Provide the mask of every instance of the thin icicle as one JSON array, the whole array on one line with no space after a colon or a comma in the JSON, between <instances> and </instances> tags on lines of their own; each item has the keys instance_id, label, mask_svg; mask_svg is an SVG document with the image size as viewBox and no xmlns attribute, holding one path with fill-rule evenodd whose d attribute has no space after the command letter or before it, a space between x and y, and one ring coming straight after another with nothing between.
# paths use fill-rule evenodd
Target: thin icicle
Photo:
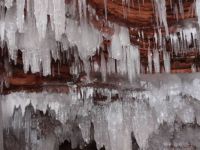
<instances>
[{"instance_id":1,"label":"thin icicle","mask_svg":"<svg viewBox=\"0 0 200 150\"><path fill-rule=\"evenodd\" d=\"M107 0L104 0L104 6L105 16L106 22L107 20Z\"/></svg>"},{"instance_id":2,"label":"thin icicle","mask_svg":"<svg viewBox=\"0 0 200 150\"><path fill-rule=\"evenodd\" d=\"M149 73L152 73L152 54L149 48L148 51L148 69Z\"/></svg>"},{"instance_id":3,"label":"thin icicle","mask_svg":"<svg viewBox=\"0 0 200 150\"><path fill-rule=\"evenodd\" d=\"M170 57L170 54L168 52L164 51L163 50L163 55L164 65L165 71L166 73L170 73L171 71Z\"/></svg>"},{"instance_id":4,"label":"thin icicle","mask_svg":"<svg viewBox=\"0 0 200 150\"><path fill-rule=\"evenodd\" d=\"M153 57L154 67L155 73L160 73L160 64L159 53L157 49L155 49L153 53Z\"/></svg>"},{"instance_id":5,"label":"thin icicle","mask_svg":"<svg viewBox=\"0 0 200 150\"><path fill-rule=\"evenodd\" d=\"M106 80L106 73L107 75L106 66L106 62L105 57L103 52L102 51L101 58L101 73L103 81L104 83Z\"/></svg>"},{"instance_id":6,"label":"thin icicle","mask_svg":"<svg viewBox=\"0 0 200 150\"><path fill-rule=\"evenodd\" d=\"M170 35L169 34L169 32L167 20L166 3L166 1L164 0L154 0L155 9L156 11L156 15L159 19L159 23L156 24L161 25L163 24L165 28L166 36Z\"/></svg>"},{"instance_id":7,"label":"thin icicle","mask_svg":"<svg viewBox=\"0 0 200 150\"><path fill-rule=\"evenodd\" d=\"M196 14L198 19L198 23L200 27L200 0L196 0Z\"/></svg>"}]
</instances>

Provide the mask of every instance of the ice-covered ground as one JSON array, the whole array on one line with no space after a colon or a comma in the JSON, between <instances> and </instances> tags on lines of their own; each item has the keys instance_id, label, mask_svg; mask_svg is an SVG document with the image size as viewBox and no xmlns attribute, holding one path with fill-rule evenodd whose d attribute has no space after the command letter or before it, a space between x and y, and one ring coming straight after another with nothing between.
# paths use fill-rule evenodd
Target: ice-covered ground
<instances>
[{"instance_id":1,"label":"ice-covered ground","mask_svg":"<svg viewBox=\"0 0 200 150\"><path fill-rule=\"evenodd\" d=\"M199 142L200 128L199 129L200 121L200 73L195 74L189 74L177 75L167 74L147 75L141 76L136 86L126 86L121 85L117 87L102 88L98 87L86 86L79 89L73 86L68 94L63 93L61 94L42 92L44 93L28 93L20 92L2 96L1 104L2 106L2 117L4 129L4 137L12 133L15 137L25 141L24 148L30 146L34 149L41 150L46 149L50 150L58 149L58 145L65 140L71 141L73 148L80 146L91 141L91 123L94 128L94 138L98 149L105 146L106 150L132 150L131 132L133 134L141 150L142 149L154 149L187 148L193 147L200 148ZM41 115L38 110L42 111L46 115ZM23 138L19 135L23 133L25 138ZM45 119L49 117L51 119Z\"/></svg>"}]
</instances>

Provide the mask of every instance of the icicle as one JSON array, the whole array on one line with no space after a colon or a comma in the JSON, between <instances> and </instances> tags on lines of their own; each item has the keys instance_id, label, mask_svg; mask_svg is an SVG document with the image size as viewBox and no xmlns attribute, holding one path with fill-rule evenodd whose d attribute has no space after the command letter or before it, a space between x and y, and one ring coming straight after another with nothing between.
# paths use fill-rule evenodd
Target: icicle
<instances>
[{"instance_id":1,"label":"icicle","mask_svg":"<svg viewBox=\"0 0 200 150\"><path fill-rule=\"evenodd\" d=\"M107 75L106 66L106 62L105 57L103 52L102 51L101 58L101 71L100 69L102 77L104 83L106 80L106 73Z\"/></svg>"},{"instance_id":2,"label":"icicle","mask_svg":"<svg viewBox=\"0 0 200 150\"><path fill-rule=\"evenodd\" d=\"M122 47L123 46L129 46L130 44L130 40L129 29L125 27L121 27L120 30L119 35Z\"/></svg>"},{"instance_id":3,"label":"icicle","mask_svg":"<svg viewBox=\"0 0 200 150\"><path fill-rule=\"evenodd\" d=\"M1 43L3 43L5 38L5 20L0 20L0 35Z\"/></svg>"},{"instance_id":4,"label":"icicle","mask_svg":"<svg viewBox=\"0 0 200 150\"><path fill-rule=\"evenodd\" d=\"M39 39L40 41L45 38L47 25L47 21L48 7L48 0L34 0L34 13L36 20L36 24L39 35Z\"/></svg>"},{"instance_id":5,"label":"icicle","mask_svg":"<svg viewBox=\"0 0 200 150\"><path fill-rule=\"evenodd\" d=\"M23 32L24 24L24 14L25 0L16 0L17 14L17 24L18 30L21 34Z\"/></svg>"},{"instance_id":6,"label":"icicle","mask_svg":"<svg viewBox=\"0 0 200 150\"><path fill-rule=\"evenodd\" d=\"M196 0L196 14L198 19L198 23L200 27L200 0Z\"/></svg>"},{"instance_id":7,"label":"icicle","mask_svg":"<svg viewBox=\"0 0 200 150\"><path fill-rule=\"evenodd\" d=\"M79 15L80 19L84 18L82 17L87 18L87 9L86 0L78 0L79 11Z\"/></svg>"},{"instance_id":8,"label":"icicle","mask_svg":"<svg viewBox=\"0 0 200 150\"><path fill-rule=\"evenodd\" d=\"M112 37L111 42L111 49L110 47L111 53L111 57L115 59L120 60L121 59L122 47L119 36L118 31L117 33L118 27L115 27L115 32Z\"/></svg>"},{"instance_id":9,"label":"icicle","mask_svg":"<svg viewBox=\"0 0 200 150\"><path fill-rule=\"evenodd\" d=\"M113 102L108 109L107 115L108 127L108 131L110 139L111 150L131 150L131 136L130 131L128 134L127 131L126 124L123 124L124 119L123 116L123 110L122 103L118 102Z\"/></svg>"},{"instance_id":10,"label":"icicle","mask_svg":"<svg viewBox=\"0 0 200 150\"><path fill-rule=\"evenodd\" d=\"M107 72L109 75L115 73L115 60L111 58L109 58L107 64Z\"/></svg>"},{"instance_id":11,"label":"icicle","mask_svg":"<svg viewBox=\"0 0 200 150\"><path fill-rule=\"evenodd\" d=\"M149 48L148 51L148 69L149 73L152 73L152 54Z\"/></svg>"},{"instance_id":12,"label":"icicle","mask_svg":"<svg viewBox=\"0 0 200 150\"><path fill-rule=\"evenodd\" d=\"M61 39L62 34L65 32L65 1L63 0L53 0L54 9L53 13L54 11L53 17L55 18L53 18L55 30L55 39L58 41L62 40Z\"/></svg>"},{"instance_id":13,"label":"icicle","mask_svg":"<svg viewBox=\"0 0 200 150\"><path fill-rule=\"evenodd\" d=\"M174 14L177 21L179 20L178 8L176 4L175 3L174 10Z\"/></svg>"},{"instance_id":14,"label":"icicle","mask_svg":"<svg viewBox=\"0 0 200 150\"><path fill-rule=\"evenodd\" d=\"M5 5L7 8L8 9L12 7L13 5L13 0L5 0Z\"/></svg>"},{"instance_id":15,"label":"icicle","mask_svg":"<svg viewBox=\"0 0 200 150\"><path fill-rule=\"evenodd\" d=\"M160 63L159 54L158 50L154 50L153 53L153 59L154 65L155 73L160 73Z\"/></svg>"},{"instance_id":16,"label":"icicle","mask_svg":"<svg viewBox=\"0 0 200 150\"><path fill-rule=\"evenodd\" d=\"M159 19L159 23L157 24L162 25L162 22L165 28L166 36L170 35L169 34L169 31L167 21L166 6L166 1L164 0L154 0L155 6L155 10L157 11L156 14Z\"/></svg>"},{"instance_id":17,"label":"icicle","mask_svg":"<svg viewBox=\"0 0 200 150\"><path fill-rule=\"evenodd\" d=\"M170 54L168 52L164 51L163 50L163 55L164 65L165 71L166 73L170 73L171 69L170 60Z\"/></svg>"},{"instance_id":18,"label":"icicle","mask_svg":"<svg viewBox=\"0 0 200 150\"><path fill-rule=\"evenodd\" d=\"M14 60L16 63L16 53L17 47L16 38L17 26L15 20L16 22L16 11L15 7L13 7L7 11L5 18L5 27L7 28L5 28L7 40L7 44L10 56L10 58Z\"/></svg>"},{"instance_id":19,"label":"icicle","mask_svg":"<svg viewBox=\"0 0 200 150\"><path fill-rule=\"evenodd\" d=\"M184 9L182 0L179 0L179 10L182 18L184 19Z\"/></svg>"},{"instance_id":20,"label":"icicle","mask_svg":"<svg viewBox=\"0 0 200 150\"><path fill-rule=\"evenodd\" d=\"M197 69L195 64L192 64L191 69L193 74L194 73L195 73Z\"/></svg>"},{"instance_id":21,"label":"icicle","mask_svg":"<svg viewBox=\"0 0 200 150\"><path fill-rule=\"evenodd\" d=\"M132 46L131 46L127 48L127 69L128 75L130 82L134 81L132 80L137 78L136 77L140 74L140 56L138 47Z\"/></svg>"},{"instance_id":22,"label":"icicle","mask_svg":"<svg viewBox=\"0 0 200 150\"><path fill-rule=\"evenodd\" d=\"M106 22L107 20L107 0L104 0L104 4L105 16Z\"/></svg>"}]
</instances>

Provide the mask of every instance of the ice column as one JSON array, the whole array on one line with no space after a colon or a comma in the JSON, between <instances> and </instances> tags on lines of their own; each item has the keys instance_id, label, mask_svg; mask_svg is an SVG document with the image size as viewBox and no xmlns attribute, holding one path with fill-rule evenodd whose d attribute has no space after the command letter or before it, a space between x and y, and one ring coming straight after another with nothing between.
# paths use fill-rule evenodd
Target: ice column
<instances>
[{"instance_id":1,"label":"ice column","mask_svg":"<svg viewBox=\"0 0 200 150\"><path fill-rule=\"evenodd\" d=\"M54 12L53 10L54 14L53 17L55 18L53 18L55 29L55 37L57 41L60 41L61 39L62 34L65 32L65 1L63 0L53 0Z\"/></svg>"},{"instance_id":2,"label":"ice column","mask_svg":"<svg viewBox=\"0 0 200 150\"><path fill-rule=\"evenodd\" d=\"M169 34L168 26L167 21L166 6L166 1L164 0L154 0L155 5L156 15L159 19L159 21L158 25L162 25L163 24L165 28L166 35L168 36Z\"/></svg>"},{"instance_id":3,"label":"ice column","mask_svg":"<svg viewBox=\"0 0 200 150\"><path fill-rule=\"evenodd\" d=\"M166 73L170 73L171 69L170 60L170 54L168 52L164 51L163 54L164 65L165 71Z\"/></svg>"},{"instance_id":4,"label":"ice column","mask_svg":"<svg viewBox=\"0 0 200 150\"><path fill-rule=\"evenodd\" d=\"M47 21L48 7L48 0L34 0L34 13L36 20L36 24L39 35L39 39L41 40L41 39L45 38L47 25Z\"/></svg>"},{"instance_id":5,"label":"ice column","mask_svg":"<svg viewBox=\"0 0 200 150\"><path fill-rule=\"evenodd\" d=\"M155 73L160 73L160 64L159 53L157 49L155 51L154 49L153 55L153 59L154 65Z\"/></svg>"},{"instance_id":6,"label":"ice column","mask_svg":"<svg viewBox=\"0 0 200 150\"><path fill-rule=\"evenodd\" d=\"M7 8L7 9L11 8L13 4L13 0L5 0L5 5Z\"/></svg>"},{"instance_id":7,"label":"ice column","mask_svg":"<svg viewBox=\"0 0 200 150\"><path fill-rule=\"evenodd\" d=\"M20 33L23 32L24 22L24 14L25 0L16 0L17 14L17 26L18 30Z\"/></svg>"},{"instance_id":8,"label":"ice column","mask_svg":"<svg viewBox=\"0 0 200 150\"><path fill-rule=\"evenodd\" d=\"M198 18L198 23L200 27L200 0L196 0L196 14Z\"/></svg>"},{"instance_id":9,"label":"ice column","mask_svg":"<svg viewBox=\"0 0 200 150\"><path fill-rule=\"evenodd\" d=\"M149 73L152 73L152 54L149 48L148 51L148 69Z\"/></svg>"}]
</instances>

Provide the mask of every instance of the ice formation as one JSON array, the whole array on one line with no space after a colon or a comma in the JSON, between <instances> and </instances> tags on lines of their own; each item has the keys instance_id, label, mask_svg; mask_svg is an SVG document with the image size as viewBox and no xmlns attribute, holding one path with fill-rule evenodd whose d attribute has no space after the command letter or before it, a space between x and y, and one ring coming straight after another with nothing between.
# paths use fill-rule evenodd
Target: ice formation
<instances>
[{"instance_id":1,"label":"ice formation","mask_svg":"<svg viewBox=\"0 0 200 150\"><path fill-rule=\"evenodd\" d=\"M160 63L159 52L156 48L153 53L153 59L154 65L154 69L156 73L160 73Z\"/></svg>"},{"instance_id":2,"label":"ice formation","mask_svg":"<svg viewBox=\"0 0 200 150\"><path fill-rule=\"evenodd\" d=\"M51 75L52 71L51 60L52 62L52 57L55 61L60 60L60 49L62 52L77 47L78 51L78 55L83 63L84 69L78 65L80 60L72 64L70 74L75 74L84 70L89 77L90 72L93 71L91 66L98 66L101 70L95 69L101 72L103 80L106 80L106 76L113 73L128 77L129 81L133 82L140 73L140 58L139 49L141 48L136 46L131 43L132 38L129 33L130 28L107 21L108 5L108 1L104 0L106 26L107 26L113 30L111 34L104 33L93 24L93 19L99 20L95 10L89 5L88 5L86 0L78 0L65 2L64 0L36 0L32 1L18 0L5 0L4 6L8 9L1 17L0 22L0 27L1 47L4 47L6 41L9 53L9 57L17 64L17 56L18 50L21 50L23 58L24 72L26 73L30 71L34 73L40 72L45 76ZM159 0L154 0L153 3L157 24L154 28L154 34L153 36L155 44L153 49L157 49L160 51L150 49L148 52L148 73L161 72L162 67L158 61L158 60L162 54L162 49L166 49L166 41L170 40L172 50L177 54L186 52L194 48L198 48L199 46L196 41L199 41L199 28L195 22L187 19L182 22L177 18L177 23L176 25L168 27L166 9L167 1ZM91 62L97 64L90 64L89 59L95 55L98 54L101 48L105 48L104 39L110 41L110 45L106 45L108 52L108 57L102 56L101 62ZM183 1L179 0L173 7L177 17L180 15L184 18L184 8ZM163 52L164 67L166 72L170 72L169 55ZM122 0L123 7L127 8L132 4L134 8L133 2L129 0ZM144 40L145 37L143 29L135 29L139 34L139 40ZM198 19L199 17L199 0L194 3L196 7L196 13ZM162 29L163 25L165 29L165 33L164 35ZM140 5L141 1L138 1L138 6Z\"/></svg>"},{"instance_id":3,"label":"ice formation","mask_svg":"<svg viewBox=\"0 0 200 150\"><path fill-rule=\"evenodd\" d=\"M163 50L163 55L164 65L165 71L166 73L170 73L171 69L171 68L170 61L171 63L170 58L170 54L168 52L164 51Z\"/></svg>"},{"instance_id":4,"label":"ice formation","mask_svg":"<svg viewBox=\"0 0 200 150\"><path fill-rule=\"evenodd\" d=\"M31 146L42 150L47 148L54 150L59 148L57 146L65 140L71 141L73 149L83 144L82 140L88 144L91 140L91 124L93 124L94 130L94 138L98 149L104 146L108 150L119 150L123 149L132 150L132 143L131 134L132 132L141 150L142 149L148 149L153 146L159 149L162 147L166 148L171 145L178 143L180 147L190 143L186 137L184 144L179 143L182 139L171 142L167 140L171 139L166 137L164 142L158 140L159 144L150 144L154 141L153 137L163 131L159 128L165 124L172 127L176 122L178 118L184 125L196 123L200 125L199 109L200 105L199 101L200 97L198 92L199 86L199 73L191 75L172 75L166 74L161 75L157 74L156 77L149 75L141 76L139 88L141 85L145 90L138 91L133 89L123 90L128 88L125 86L118 89L97 88L88 86L78 89L74 86L70 87L70 92L67 94L50 94L45 92L41 93L13 93L1 97L1 110L4 130L11 130L4 133L8 135L12 133L19 139L27 143L20 148ZM95 104L95 92L107 97L105 100L98 100ZM42 125L46 123L42 121L45 120L49 127L54 130L45 130ZM51 124L48 120L49 116L51 121L58 121L61 123L55 124ZM20 137L21 130L26 134L24 138ZM119 96L116 100L112 98L117 94ZM195 138L192 134L190 138ZM40 111L44 112L42 115ZM199 149L198 145L194 143Z\"/></svg>"},{"instance_id":5,"label":"ice formation","mask_svg":"<svg viewBox=\"0 0 200 150\"><path fill-rule=\"evenodd\" d=\"M166 1L164 0L165 1L161 0L154 0L155 5L156 17L158 18L157 21L157 25L160 26L164 25L166 34L167 36L169 35L169 31L167 21L166 6Z\"/></svg>"}]
</instances>

